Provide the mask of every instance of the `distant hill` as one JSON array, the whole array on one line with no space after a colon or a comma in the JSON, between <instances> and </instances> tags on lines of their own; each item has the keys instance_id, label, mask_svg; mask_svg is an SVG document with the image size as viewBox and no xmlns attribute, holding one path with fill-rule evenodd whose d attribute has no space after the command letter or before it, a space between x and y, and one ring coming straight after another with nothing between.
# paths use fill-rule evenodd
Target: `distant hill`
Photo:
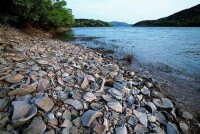
<instances>
[{"instance_id":1,"label":"distant hill","mask_svg":"<svg viewBox=\"0 0 200 134\"><path fill-rule=\"evenodd\" d=\"M113 22L108 22L113 26L132 26L130 24L123 22L111 21Z\"/></svg>"},{"instance_id":2,"label":"distant hill","mask_svg":"<svg viewBox=\"0 0 200 134\"><path fill-rule=\"evenodd\" d=\"M74 27L107 27L111 26L110 23L99 20L89 19L75 19L75 22Z\"/></svg>"},{"instance_id":3,"label":"distant hill","mask_svg":"<svg viewBox=\"0 0 200 134\"><path fill-rule=\"evenodd\" d=\"M156 20L148 20L139 22L133 25L134 26L183 26L187 27L191 26L195 27L200 26L200 4L197 5L191 8L183 10L167 17L158 19Z\"/></svg>"}]
</instances>

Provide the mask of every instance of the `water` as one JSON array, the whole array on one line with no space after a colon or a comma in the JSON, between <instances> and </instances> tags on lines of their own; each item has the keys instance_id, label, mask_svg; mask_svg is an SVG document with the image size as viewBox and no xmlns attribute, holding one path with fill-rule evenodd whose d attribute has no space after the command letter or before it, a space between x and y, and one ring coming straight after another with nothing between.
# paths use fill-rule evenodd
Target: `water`
<instances>
[{"instance_id":1,"label":"water","mask_svg":"<svg viewBox=\"0 0 200 134\"><path fill-rule=\"evenodd\" d=\"M97 48L101 47L108 49L112 49L120 55L132 54L131 55L143 64L149 64L157 66L160 65L165 65L169 68L183 73L193 77L200 78L200 28L178 27L107 27L103 28L73 28L72 31L76 38L75 43L81 44L88 47Z\"/></svg>"}]
</instances>

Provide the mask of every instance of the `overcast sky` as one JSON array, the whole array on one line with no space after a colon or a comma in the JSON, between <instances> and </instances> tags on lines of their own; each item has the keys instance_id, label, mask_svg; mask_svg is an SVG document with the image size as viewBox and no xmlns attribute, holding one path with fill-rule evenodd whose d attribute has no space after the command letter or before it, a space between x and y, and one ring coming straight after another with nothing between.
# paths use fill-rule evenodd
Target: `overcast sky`
<instances>
[{"instance_id":1,"label":"overcast sky","mask_svg":"<svg viewBox=\"0 0 200 134\"><path fill-rule=\"evenodd\" d=\"M98 19L106 21L120 21L127 22L131 24L135 23L142 20L147 20L156 19L170 15L178 11L200 4L200 0L67 0L68 8L71 8L76 19L77 18Z\"/></svg>"}]
</instances>

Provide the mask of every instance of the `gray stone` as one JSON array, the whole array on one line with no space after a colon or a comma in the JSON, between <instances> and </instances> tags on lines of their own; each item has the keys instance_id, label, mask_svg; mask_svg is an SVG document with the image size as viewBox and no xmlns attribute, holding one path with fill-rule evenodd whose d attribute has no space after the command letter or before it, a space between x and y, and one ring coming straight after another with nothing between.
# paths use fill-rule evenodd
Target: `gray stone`
<instances>
[{"instance_id":1,"label":"gray stone","mask_svg":"<svg viewBox=\"0 0 200 134\"><path fill-rule=\"evenodd\" d=\"M48 97L43 97L41 98L37 98L35 101L35 105L39 108L45 111L46 112L48 112L53 108L54 104L53 100L52 100Z\"/></svg>"}]
</instances>

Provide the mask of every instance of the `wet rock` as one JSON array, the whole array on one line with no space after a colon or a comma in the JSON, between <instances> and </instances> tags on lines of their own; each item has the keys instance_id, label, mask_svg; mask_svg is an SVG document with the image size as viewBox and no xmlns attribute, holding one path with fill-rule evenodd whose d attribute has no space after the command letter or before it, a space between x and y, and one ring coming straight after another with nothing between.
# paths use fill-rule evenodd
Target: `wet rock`
<instances>
[{"instance_id":1,"label":"wet rock","mask_svg":"<svg viewBox=\"0 0 200 134\"><path fill-rule=\"evenodd\" d=\"M94 127L93 131L94 129L94 133L95 132L98 134L103 134L105 130L105 126L104 125L100 125L98 124Z\"/></svg>"},{"instance_id":2,"label":"wet rock","mask_svg":"<svg viewBox=\"0 0 200 134\"><path fill-rule=\"evenodd\" d=\"M37 112L37 108L33 104L31 105L25 102L21 101L13 101L12 104L14 109L12 117L12 124L13 122L14 126L18 126L22 125L31 119Z\"/></svg>"},{"instance_id":3,"label":"wet rock","mask_svg":"<svg viewBox=\"0 0 200 134\"><path fill-rule=\"evenodd\" d=\"M93 93L89 92L87 93L83 96L83 100L84 99L89 102L90 102L97 99L95 95Z\"/></svg>"},{"instance_id":4,"label":"wet rock","mask_svg":"<svg viewBox=\"0 0 200 134\"><path fill-rule=\"evenodd\" d=\"M167 127L167 133L170 134L179 134L179 133L176 126L170 122L168 122Z\"/></svg>"},{"instance_id":5,"label":"wet rock","mask_svg":"<svg viewBox=\"0 0 200 134\"><path fill-rule=\"evenodd\" d=\"M10 83L16 83L21 82L24 77L23 75L19 74L15 75L14 76L12 75L9 76L4 80Z\"/></svg>"},{"instance_id":6,"label":"wet rock","mask_svg":"<svg viewBox=\"0 0 200 134\"><path fill-rule=\"evenodd\" d=\"M125 125L118 127L115 128L115 133L118 134L127 134L127 129Z\"/></svg>"},{"instance_id":7,"label":"wet rock","mask_svg":"<svg viewBox=\"0 0 200 134\"><path fill-rule=\"evenodd\" d=\"M0 100L0 112L4 110L5 108L9 103L11 101L9 97L1 99Z\"/></svg>"},{"instance_id":8,"label":"wet rock","mask_svg":"<svg viewBox=\"0 0 200 134\"><path fill-rule=\"evenodd\" d=\"M36 87L31 85L22 84L20 87L21 88L18 88L9 92L8 95L12 96L17 95L22 95L20 96L26 95L32 93L36 90Z\"/></svg>"},{"instance_id":9,"label":"wet rock","mask_svg":"<svg viewBox=\"0 0 200 134\"><path fill-rule=\"evenodd\" d=\"M172 103L169 99L165 98L160 98L162 99L153 99L154 104L158 107L163 108L173 108L173 104Z\"/></svg>"},{"instance_id":10,"label":"wet rock","mask_svg":"<svg viewBox=\"0 0 200 134\"><path fill-rule=\"evenodd\" d=\"M187 124L183 122L180 122L179 125L182 131L186 134L189 132L189 128Z\"/></svg>"},{"instance_id":11,"label":"wet rock","mask_svg":"<svg viewBox=\"0 0 200 134\"><path fill-rule=\"evenodd\" d=\"M122 106L119 102L115 100L110 100L112 101L107 102L107 106L112 109L116 111L117 112L122 113Z\"/></svg>"},{"instance_id":12,"label":"wet rock","mask_svg":"<svg viewBox=\"0 0 200 134\"><path fill-rule=\"evenodd\" d=\"M38 83L37 90L41 91L46 90L47 90L47 88L49 85L49 80L42 78L40 78Z\"/></svg>"},{"instance_id":13,"label":"wet rock","mask_svg":"<svg viewBox=\"0 0 200 134\"><path fill-rule=\"evenodd\" d=\"M39 108L45 111L46 112L48 112L53 108L54 104L53 100L52 100L48 97L43 97L41 98L37 98L35 101L35 105Z\"/></svg>"},{"instance_id":14,"label":"wet rock","mask_svg":"<svg viewBox=\"0 0 200 134\"><path fill-rule=\"evenodd\" d=\"M167 124L167 121L165 117L161 112L157 111L155 113L156 120L162 124L165 124L163 125Z\"/></svg>"},{"instance_id":15,"label":"wet rock","mask_svg":"<svg viewBox=\"0 0 200 134\"><path fill-rule=\"evenodd\" d=\"M63 102L72 106L77 110L82 110L83 108L83 106L81 102L77 100L72 99L68 99Z\"/></svg>"},{"instance_id":16,"label":"wet rock","mask_svg":"<svg viewBox=\"0 0 200 134\"><path fill-rule=\"evenodd\" d=\"M147 122L148 124L147 119L147 114L142 112L139 112L135 110L133 110L133 112L135 115L144 126L147 127Z\"/></svg>"},{"instance_id":17,"label":"wet rock","mask_svg":"<svg viewBox=\"0 0 200 134\"><path fill-rule=\"evenodd\" d=\"M34 118L30 125L25 129L24 128L23 134L40 134L44 133L45 129L46 131L46 126L43 121L41 117L42 116L36 116L38 117L34 117Z\"/></svg>"},{"instance_id":18,"label":"wet rock","mask_svg":"<svg viewBox=\"0 0 200 134\"><path fill-rule=\"evenodd\" d=\"M81 118L82 125L85 126L89 127L94 120L99 117L100 117L104 115L100 112L92 110L89 110L85 112Z\"/></svg>"},{"instance_id":19,"label":"wet rock","mask_svg":"<svg viewBox=\"0 0 200 134\"><path fill-rule=\"evenodd\" d=\"M183 111L181 116L185 119L188 120L192 120L193 119L193 115L192 115L188 112L187 111Z\"/></svg>"},{"instance_id":20,"label":"wet rock","mask_svg":"<svg viewBox=\"0 0 200 134\"><path fill-rule=\"evenodd\" d=\"M141 89L142 94L147 95L148 95L149 97L150 93L149 89L145 86Z\"/></svg>"}]
</instances>

